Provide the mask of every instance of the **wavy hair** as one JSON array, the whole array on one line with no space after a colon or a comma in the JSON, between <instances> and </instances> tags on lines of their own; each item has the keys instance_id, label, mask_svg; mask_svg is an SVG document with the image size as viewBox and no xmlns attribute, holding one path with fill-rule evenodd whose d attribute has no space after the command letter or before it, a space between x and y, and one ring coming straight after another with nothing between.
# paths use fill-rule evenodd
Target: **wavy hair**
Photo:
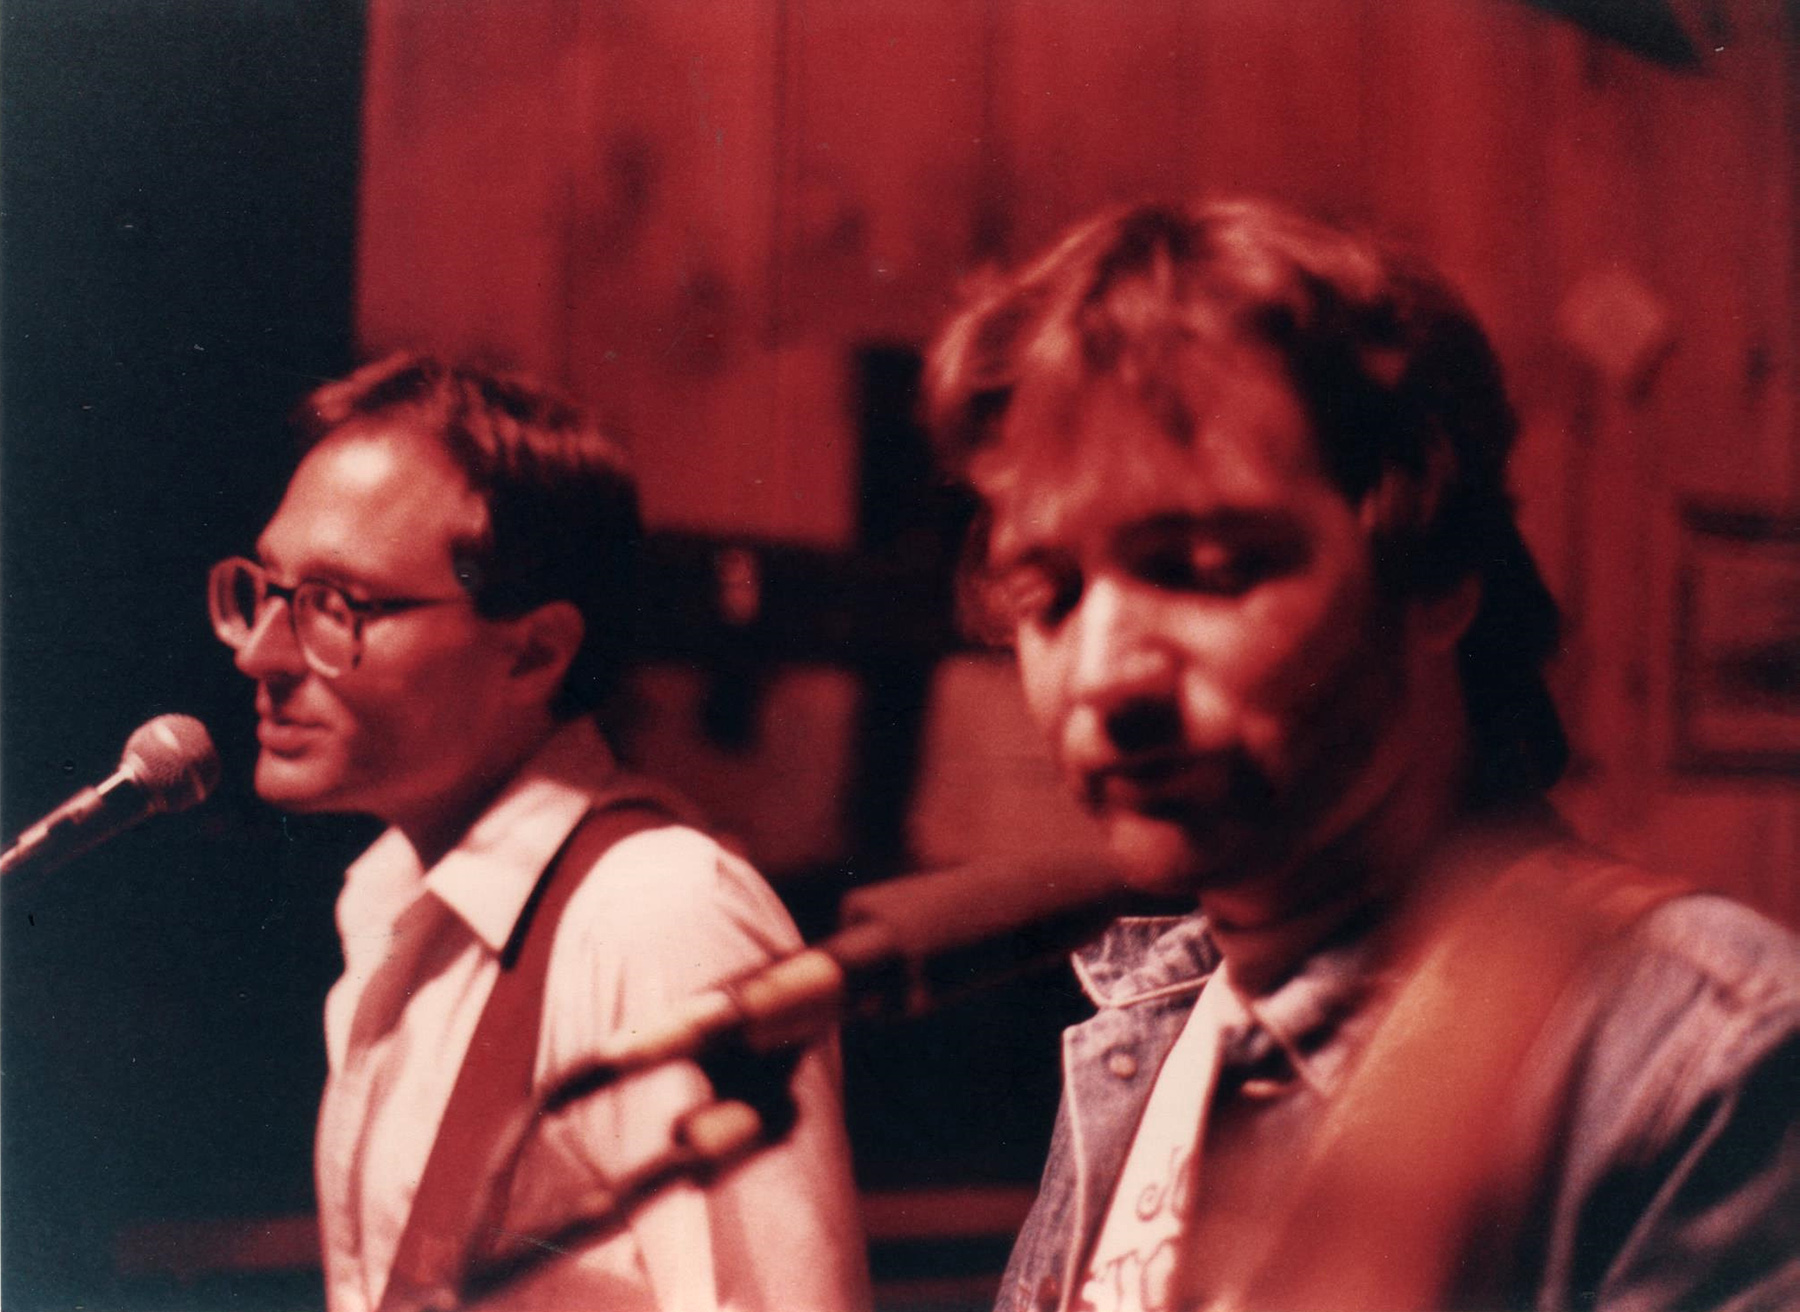
<instances>
[{"instance_id":1,"label":"wavy hair","mask_svg":"<svg viewBox=\"0 0 1800 1312\"><path fill-rule=\"evenodd\" d=\"M1278 362L1306 413L1327 474L1347 499L1370 508L1377 570L1390 596L1439 596L1472 575L1481 585L1481 602L1458 653L1476 752L1478 793L1511 795L1549 787L1567 765L1568 744L1542 672L1559 641L1559 612L1517 528L1505 471L1518 429L1496 354L1471 312L1438 273L1394 248L1262 201L1228 200L1183 205L1145 204L1113 210L1077 227L1021 271L980 277L929 352L925 410L942 466L966 483L1038 443L1067 440L1074 405L1099 383L1121 387L1178 442L1192 440L1200 408L1198 363L1227 367L1248 346ZM989 519L978 516L964 568L974 575L985 561Z\"/></svg>"}]
</instances>

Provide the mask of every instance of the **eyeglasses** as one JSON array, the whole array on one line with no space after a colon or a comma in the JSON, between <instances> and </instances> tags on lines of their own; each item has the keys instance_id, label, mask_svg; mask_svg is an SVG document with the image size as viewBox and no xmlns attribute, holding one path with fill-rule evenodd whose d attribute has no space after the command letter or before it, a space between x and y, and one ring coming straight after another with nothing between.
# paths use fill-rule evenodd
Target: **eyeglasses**
<instances>
[{"instance_id":1,"label":"eyeglasses","mask_svg":"<svg viewBox=\"0 0 1800 1312\"><path fill-rule=\"evenodd\" d=\"M248 642L270 600L287 602L289 622L298 646L309 667L324 677L335 678L356 667L362 654L364 625L370 620L432 606L471 601L467 594L442 597L363 599L351 597L341 586L319 580L303 580L290 587L273 582L261 565L239 556L215 564L209 576L209 610L215 633L227 646L238 651Z\"/></svg>"}]
</instances>

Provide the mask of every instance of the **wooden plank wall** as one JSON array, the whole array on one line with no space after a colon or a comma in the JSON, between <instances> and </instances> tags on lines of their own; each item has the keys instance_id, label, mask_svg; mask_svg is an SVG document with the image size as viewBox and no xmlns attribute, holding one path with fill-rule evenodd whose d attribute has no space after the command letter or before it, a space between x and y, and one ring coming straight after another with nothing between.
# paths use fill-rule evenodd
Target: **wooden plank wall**
<instances>
[{"instance_id":1,"label":"wooden plank wall","mask_svg":"<svg viewBox=\"0 0 1800 1312\"><path fill-rule=\"evenodd\" d=\"M1582 757L1562 800L1596 837L1730 888L1800 923L1800 791L1793 773L1713 777L1674 768L1677 511L1691 497L1800 514L1796 394L1800 275L1796 254L1800 40L1781 0L1674 0L1701 62L1687 71L1659 65L1519 0L932 0L371 0L358 308L365 349L414 344L519 365L565 382L629 429L657 524L847 547L856 535L849 351L871 341L921 342L953 301L958 280L987 259L1019 257L1095 206L1140 195L1257 190L1387 228L1415 242L1454 274L1496 334L1527 425L1517 476L1526 525L1572 618L1558 681ZM1600 344L1570 328L1585 313Z\"/></svg>"}]
</instances>

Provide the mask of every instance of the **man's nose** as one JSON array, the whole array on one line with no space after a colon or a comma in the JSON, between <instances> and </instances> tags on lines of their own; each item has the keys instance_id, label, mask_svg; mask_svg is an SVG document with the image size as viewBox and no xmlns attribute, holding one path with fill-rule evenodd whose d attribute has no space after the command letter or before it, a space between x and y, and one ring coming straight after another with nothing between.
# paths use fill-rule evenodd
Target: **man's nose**
<instances>
[{"instance_id":1,"label":"man's nose","mask_svg":"<svg viewBox=\"0 0 1800 1312\"><path fill-rule=\"evenodd\" d=\"M280 676L303 677L308 668L293 626L289 601L279 597L270 597L265 600L252 625L249 635L237 651L234 660L238 669L252 679L262 680Z\"/></svg>"},{"instance_id":2,"label":"man's nose","mask_svg":"<svg viewBox=\"0 0 1800 1312\"><path fill-rule=\"evenodd\" d=\"M1128 582L1102 577L1091 582L1073 619L1075 626L1071 695L1074 701L1096 716L1116 744L1131 751L1151 745L1178 728L1176 653L1155 624L1154 604L1137 594Z\"/></svg>"}]
</instances>

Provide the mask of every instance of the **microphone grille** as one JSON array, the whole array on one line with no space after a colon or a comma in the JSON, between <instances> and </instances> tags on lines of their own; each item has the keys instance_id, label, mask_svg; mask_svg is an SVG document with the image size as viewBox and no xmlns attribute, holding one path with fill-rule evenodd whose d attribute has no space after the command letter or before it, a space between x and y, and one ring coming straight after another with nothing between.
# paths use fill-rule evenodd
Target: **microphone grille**
<instances>
[{"instance_id":1,"label":"microphone grille","mask_svg":"<svg viewBox=\"0 0 1800 1312\"><path fill-rule=\"evenodd\" d=\"M218 783L221 771L219 757L208 730L197 718L181 714L163 714L141 725L127 740L120 767L129 773L144 792L153 811L172 812L183 810L205 799Z\"/></svg>"}]
</instances>

